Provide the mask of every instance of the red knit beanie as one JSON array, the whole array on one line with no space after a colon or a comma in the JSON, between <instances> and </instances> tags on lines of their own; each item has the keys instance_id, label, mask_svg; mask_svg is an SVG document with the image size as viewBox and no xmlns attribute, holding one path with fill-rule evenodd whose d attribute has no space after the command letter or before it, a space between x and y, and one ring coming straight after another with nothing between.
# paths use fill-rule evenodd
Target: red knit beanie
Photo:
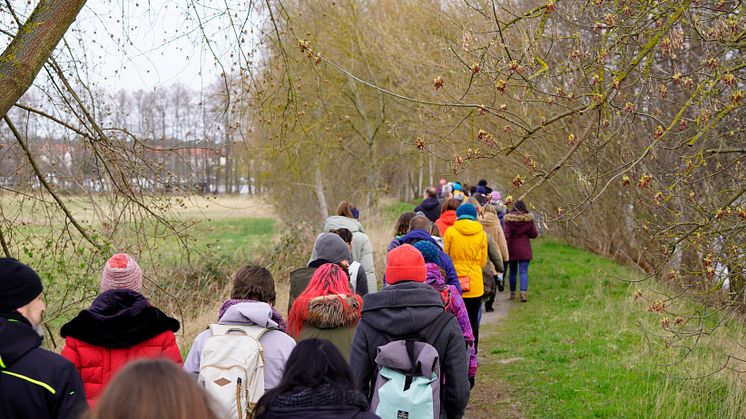
<instances>
[{"instance_id":1,"label":"red knit beanie","mask_svg":"<svg viewBox=\"0 0 746 419\"><path fill-rule=\"evenodd\" d=\"M426 275L426 268L424 259L421 253L414 247L408 244L404 244L392 250L388 254L385 279L387 284L394 284L403 281L411 281L424 282Z\"/></svg>"}]
</instances>

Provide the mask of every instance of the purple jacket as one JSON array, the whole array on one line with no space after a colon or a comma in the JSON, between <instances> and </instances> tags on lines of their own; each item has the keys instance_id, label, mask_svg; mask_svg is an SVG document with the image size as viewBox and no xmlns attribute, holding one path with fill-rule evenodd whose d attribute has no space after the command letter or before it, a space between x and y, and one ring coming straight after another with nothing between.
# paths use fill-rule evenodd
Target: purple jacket
<instances>
[{"instance_id":1,"label":"purple jacket","mask_svg":"<svg viewBox=\"0 0 746 419\"><path fill-rule=\"evenodd\" d=\"M458 291L460 295L462 292L457 273L452 261L449 255L442 251L440 246L431 235L424 230L418 229L411 231L401 238L392 240L388 246L387 251L388 252L403 244L413 244L419 241L424 240L428 241L436 245L438 248L439 261L438 266L442 268L445 271L448 284L454 286Z\"/></svg>"},{"instance_id":2,"label":"purple jacket","mask_svg":"<svg viewBox=\"0 0 746 419\"><path fill-rule=\"evenodd\" d=\"M532 250L530 240L538 236L538 231L534 221L533 215L529 213L523 213L519 211L511 211L504 216L504 231L510 257L511 260L532 260Z\"/></svg>"},{"instance_id":3,"label":"purple jacket","mask_svg":"<svg viewBox=\"0 0 746 419\"><path fill-rule=\"evenodd\" d=\"M450 290L450 299L448 302L444 301L446 311L454 315L457 319L465 340L467 344L471 349L469 357L468 377L475 377L478 366L476 354L474 351L474 336L470 321L461 295L454 286L445 284L445 282L438 266L433 263L426 263L427 273L425 283L433 287L442 294L444 289Z\"/></svg>"}]
</instances>

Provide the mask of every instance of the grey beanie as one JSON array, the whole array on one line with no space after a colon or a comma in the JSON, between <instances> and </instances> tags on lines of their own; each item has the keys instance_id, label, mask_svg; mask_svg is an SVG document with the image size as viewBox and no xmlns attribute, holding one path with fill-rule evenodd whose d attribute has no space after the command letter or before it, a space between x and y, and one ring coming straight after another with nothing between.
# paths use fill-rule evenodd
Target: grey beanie
<instances>
[{"instance_id":1,"label":"grey beanie","mask_svg":"<svg viewBox=\"0 0 746 419\"><path fill-rule=\"evenodd\" d=\"M349 247L339 235L332 233L322 233L317 239L314 247L316 252L316 257L319 259L323 259L331 263L337 263L350 258L351 256Z\"/></svg>"}]
</instances>

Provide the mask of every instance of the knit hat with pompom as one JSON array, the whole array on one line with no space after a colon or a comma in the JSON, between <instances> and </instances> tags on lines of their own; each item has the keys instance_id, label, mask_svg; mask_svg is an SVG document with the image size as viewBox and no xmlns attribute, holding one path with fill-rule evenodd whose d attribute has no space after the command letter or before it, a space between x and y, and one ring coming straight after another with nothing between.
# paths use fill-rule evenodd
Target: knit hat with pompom
<instances>
[{"instance_id":1,"label":"knit hat with pompom","mask_svg":"<svg viewBox=\"0 0 746 419\"><path fill-rule=\"evenodd\" d=\"M135 260L125 253L120 253L112 256L105 264L100 287L100 291L103 292L112 289L128 289L140 292L142 287L142 275L140 267Z\"/></svg>"}]
</instances>

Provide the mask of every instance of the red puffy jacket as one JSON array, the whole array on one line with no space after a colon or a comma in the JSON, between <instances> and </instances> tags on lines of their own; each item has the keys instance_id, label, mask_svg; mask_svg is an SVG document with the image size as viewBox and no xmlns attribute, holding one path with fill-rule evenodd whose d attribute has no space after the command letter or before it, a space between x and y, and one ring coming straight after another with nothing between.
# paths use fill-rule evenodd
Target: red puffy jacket
<instances>
[{"instance_id":1,"label":"red puffy jacket","mask_svg":"<svg viewBox=\"0 0 746 419\"><path fill-rule=\"evenodd\" d=\"M109 382L118 371L130 361L141 358L155 358L164 357L182 365L182 358L173 333L179 329L178 321L167 316L156 308L151 306L143 296L131 290L110 290L100 295L94 302L89 310L84 310L74 319L62 327L61 335L66 338L62 355L73 363L81 376L89 405L93 407Z\"/></svg>"}]
</instances>

